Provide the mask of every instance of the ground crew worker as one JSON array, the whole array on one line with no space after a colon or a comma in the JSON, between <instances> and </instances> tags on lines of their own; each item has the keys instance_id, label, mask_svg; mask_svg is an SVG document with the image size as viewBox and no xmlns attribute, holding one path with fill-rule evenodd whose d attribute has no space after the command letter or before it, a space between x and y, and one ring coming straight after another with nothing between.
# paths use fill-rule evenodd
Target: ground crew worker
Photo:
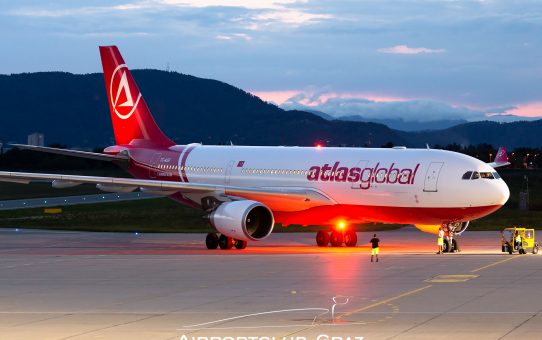
<instances>
[{"instance_id":1,"label":"ground crew worker","mask_svg":"<svg viewBox=\"0 0 542 340\"><path fill-rule=\"evenodd\" d=\"M380 261L379 260L378 258L379 248L379 240L376 236L378 235L374 234L372 239L370 241L371 245L372 243L371 256L371 262L373 262L373 257L376 256L376 262Z\"/></svg>"},{"instance_id":2,"label":"ground crew worker","mask_svg":"<svg viewBox=\"0 0 542 340\"><path fill-rule=\"evenodd\" d=\"M519 251L521 249L522 245L522 241L521 236L519 232L517 232L515 239L515 245L517 250Z\"/></svg>"},{"instance_id":3,"label":"ground crew worker","mask_svg":"<svg viewBox=\"0 0 542 340\"><path fill-rule=\"evenodd\" d=\"M442 227L440 227L437 236L438 236L437 238L438 250L437 254L441 254L443 253L444 235L444 231Z\"/></svg>"}]
</instances>

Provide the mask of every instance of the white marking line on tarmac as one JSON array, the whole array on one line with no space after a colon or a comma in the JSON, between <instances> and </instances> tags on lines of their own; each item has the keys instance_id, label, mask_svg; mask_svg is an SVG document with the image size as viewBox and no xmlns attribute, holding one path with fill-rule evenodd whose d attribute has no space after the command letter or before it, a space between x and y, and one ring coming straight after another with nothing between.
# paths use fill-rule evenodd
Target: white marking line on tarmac
<instances>
[{"instance_id":1,"label":"white marking line on tarmac","mask_svg":"<svg viewBox=\"0 0 542 340\"><path fill-rule=\"evenodd\" d=\"M108 312L70 311L53 311L49 312L43 311L0 311L0 315L14 314L25 315L43 315L47 314L56 315L64 314L69 315L124 315L164 315L164 313L129 312L113 311ZM495 314L500 314L504 315L508 314L512 315L525 314L529 315L537 312L517 312L495 311L460 312L451 311L446 314L451 314L466 315L470 314L474 315ZM168 312L167 315L180 315L185 314L189 315L196 314L204 314L208 316L209 312L192 312L188 311L178 312ZM414 315L418 314L422 315L441 314L436 312L418 312L411 311L407 312L397 312L397 314L410 314ZM391 312L387 311L388 312L361 312L358 314L388 314Z\"/></svg>"},{"instance_id":2,"label":"white marking line on tarmac","mask_svg":"<svg viewBox=\"0 0 542 340\"><path fill-rule=\"evenodd\" d=\"M212 321L198 324L183 326L187 328L191 328L210 325L222 322L225 322L256 316L274 314L289 312L308 311L322 311L325 313L317 314L314 320L319 316L329 313L329 308L302 308L300 309L292 309L278 310L263 312L249 314L217 320Z\"/></svg>"}]
</instances>

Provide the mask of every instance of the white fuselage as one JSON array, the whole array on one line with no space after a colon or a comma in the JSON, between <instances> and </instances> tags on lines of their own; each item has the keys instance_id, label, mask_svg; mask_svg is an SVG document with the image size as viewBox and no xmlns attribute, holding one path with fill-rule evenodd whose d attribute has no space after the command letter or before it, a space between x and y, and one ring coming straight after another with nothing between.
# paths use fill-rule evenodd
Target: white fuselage
<instances>
[{"instance_id":1,"label":"white fuselage","mask_svg":"<svg viewBox=\"0 0 542 340\"><path fill-rule=\"evenodd\" d=\"M458 211L468 212L464 217L469 219L481 217L503 205L509 197L508 187L492 167L477 159L458 153L443 150L394 148L390 149L350 148L218 146L192 145L186 146L174 146L169 149L180 153L178 160L165 157L155 157L159 167L161 162L172 171L157 172L156 177L166 179L173 172L184 181L246 187L295 188L310 188L329 198L334 204L335 210L331 211L328 205L324 223L330 223L329 216L335 214L343 215L346 219L359 221L380 221L385 222L426 223L432 221L448 222L463 219ZM273 200L266 202L264 197L258 198L278 215L303 211L322 212L310 204L306 206ZM480 173L489 178L462 179L467 171ZM184 195L197 203L201 196L188 194ZM289 220L285 223L305 224L303 221ZM430 211L433 217L416 216ZM455 212L447 217L448 210Z\"/></svg>"}]
</instances>

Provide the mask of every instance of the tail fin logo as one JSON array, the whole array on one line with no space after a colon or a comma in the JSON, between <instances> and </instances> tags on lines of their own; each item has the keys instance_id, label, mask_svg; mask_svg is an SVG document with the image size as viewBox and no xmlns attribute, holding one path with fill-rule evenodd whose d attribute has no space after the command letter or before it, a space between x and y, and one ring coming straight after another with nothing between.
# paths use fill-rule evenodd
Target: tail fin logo
<instances>
[{"instance_id":1,"label":"tail fin logo","mask_svg":"<svg viewBox=\"0 0 542 340\"><path fill-rule=\"evenodd\" d=\"M137 97L134 103L131 88L127 77L128 69L125 63L117 66L112 75L110 81L110 94L109 92L111 103L116 115L121 119L128 119L135 111L141 98L141 94L135 86L131 87L137 92Z\"/></svg>"}]
</instances>

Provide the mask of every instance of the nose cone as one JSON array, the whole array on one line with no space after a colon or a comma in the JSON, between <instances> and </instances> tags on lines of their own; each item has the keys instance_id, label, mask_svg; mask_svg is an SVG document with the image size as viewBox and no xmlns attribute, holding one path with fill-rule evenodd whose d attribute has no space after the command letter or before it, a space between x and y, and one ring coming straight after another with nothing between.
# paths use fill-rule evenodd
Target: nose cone
<instances>
[{"instance_id":1,"label":"nose cone","mask_svg":"<svg viewBox=\"0 0 542 340\"><path fill-rule=\"evenodd\" d=\"M506 183L501 179L493 182L494 190L493 189L492 201L493 199L495 205L504 205L508 200L510 196L510 191Z\"/></svg>"}]
</instances>

